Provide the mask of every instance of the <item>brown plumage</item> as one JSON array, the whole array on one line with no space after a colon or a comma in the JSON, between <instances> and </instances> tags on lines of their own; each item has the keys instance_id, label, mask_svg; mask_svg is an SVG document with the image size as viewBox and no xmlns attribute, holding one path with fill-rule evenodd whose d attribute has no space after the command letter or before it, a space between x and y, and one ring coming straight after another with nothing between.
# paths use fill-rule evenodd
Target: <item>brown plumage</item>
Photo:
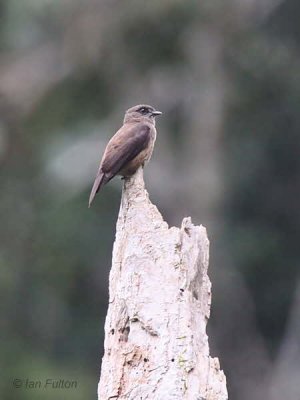
<instances>
[{"instance_id":1,"label":"brown plumage","mask_svg":"<svg viewBox=\"0 0 300 400\"><path fill-rule=\"evenodd\" d=\"M114 176L119 175L126 177L133 175L139 167L144 165L150 158L152 153L156 137L155 120L155 116L162 114L149 105L137 105L126 111L124 119L123 125L111 139L108 143L101 161L92 189L89 200L89 208L95 196L102 186L111 180Z\"/></svg>"}]
</instances>

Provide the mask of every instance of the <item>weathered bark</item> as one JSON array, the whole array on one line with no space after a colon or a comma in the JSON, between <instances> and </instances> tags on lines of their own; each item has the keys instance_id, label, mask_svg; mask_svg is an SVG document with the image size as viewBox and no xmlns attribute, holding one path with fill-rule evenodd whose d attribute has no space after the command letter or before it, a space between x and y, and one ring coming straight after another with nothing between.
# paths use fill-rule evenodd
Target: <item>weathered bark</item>
<instances>
[{"instance_id":1,"label":"weathered bark","mask_svg":"<svg viewBox=\"0 0 300 400\"><path fill-rule=\"evenodd\" d=\"M98 400L114 399L163 400L173 399L210 400L227 400L226 377L220 369L218 358L210 358L206 325L210 314L211 294L211 284L207 274L209 250L209 244L204 226L194 226L189 217L183 220L181 229L174 227L169 228L157 209L150 201L144 186L143 173L140 169L135 176L125 182L117 225L109 287L110 297L105 327L105 352L102 363L101 377L98 388Z\"/></svg>"}]
</instances>

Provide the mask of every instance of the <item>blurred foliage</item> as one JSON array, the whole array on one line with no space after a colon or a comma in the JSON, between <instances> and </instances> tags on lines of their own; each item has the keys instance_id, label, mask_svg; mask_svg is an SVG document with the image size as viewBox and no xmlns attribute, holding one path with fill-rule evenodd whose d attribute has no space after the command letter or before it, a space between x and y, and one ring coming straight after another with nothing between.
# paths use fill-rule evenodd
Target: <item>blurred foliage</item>
<instances>
[{"instance_id":1,"label":"blurred foliage","mask_svg":"<svg viewBox=\"0 0 300 400\"><path fill-rule=\"evenodd\" d=\"M300 210L299 206L300 184L300 89L299 6L296 0L263 3L230 1L226 7L219 1L205 2L154 1L150 3L90 0L86 1L28 0L24 1L0 1L0 174L2 194L0 200L0 225L1 355L2 379L0 393L3 399L57 398L58 391L13 389L13 378L44 380L48 378L77 380L77 389L63 391L64 399L95 398L100 367L103 339L103 328L108 298L108 277L121 189L121 182L109 183L91 209L87 209L88 194L105 143L121 124L125 109L139 102L151 103L165 114L158 122L159 135L153 159L146 171L146 183L152 198L170 223L177 224L187 214L191 214L195 222L206 224L211 241L211 254L213 273L213 308L210 334L213 348L225 369L231 399L268 398L263 390L255 395L248 390L247 383L256 384L256 374L251 375L252 366L264 356L266 369L257 373L271 379L279 360L278 353L285 336L298 280ZM238 322L241 315L248 318L256 339L249 339ZM232 361L239 345L239 354L245 351L242 367ZM242 303L246 299L245 308L235 306ZM245 376L239 379L241 368Z\"/></svg>"}]
</instances>

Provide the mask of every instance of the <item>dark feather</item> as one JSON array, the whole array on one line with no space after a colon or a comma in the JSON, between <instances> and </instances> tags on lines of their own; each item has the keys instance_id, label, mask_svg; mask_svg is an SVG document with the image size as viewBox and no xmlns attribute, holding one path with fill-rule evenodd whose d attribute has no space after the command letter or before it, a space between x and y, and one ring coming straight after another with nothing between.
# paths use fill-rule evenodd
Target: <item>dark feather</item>
<instances>
[{"instance_id":1,"label":"dark feather","mask_svg":"<svg viewBox=\"0 0 300 400\"><path fill-rule=\"evenodd\" d=\"M143 123L139 124L125 124L113 137L108 144L106 149L91 192L89 200L89 208L96 194L102 186L111 180L116 175L132 160L143 150L149 145L151 133L149 126Z\"/></svg>"},{"instance_id":2,"label":"dark feather","mask_svg":"<svg viewBox=\"0 0 300 400\"><path fill-rule=\"evenodd\" d=\"M102 170L99 169L92 188L89 199L89 208L96 194L100 189L102 185L106 183L105 174L100 171Z\"/></svg>"},{"instance_id":3,"label":"dark feather","mask_svg":"<svg viewBox=\"0 0 300 400\"><path fill-rule=\"evenodd\" d=\"M107 147L101 168L103 172L111 174L110 180L129 162L135 158L140 152L146 148L150 140L150 126L143 124L137 124L135 125L124 125L118 133L113 138L114 140L110 141Z\"/></svg>"}]
</instances>

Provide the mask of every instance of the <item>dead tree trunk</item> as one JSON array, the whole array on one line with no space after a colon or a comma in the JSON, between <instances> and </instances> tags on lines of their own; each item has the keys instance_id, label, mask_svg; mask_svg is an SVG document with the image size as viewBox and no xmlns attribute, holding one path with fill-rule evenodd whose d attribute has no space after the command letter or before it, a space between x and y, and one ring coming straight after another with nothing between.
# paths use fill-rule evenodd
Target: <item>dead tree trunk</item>
<instances>
[{"instance_id":1,"label":"dead tree trunk","mask_svg":"<svg viewBox=\"0 0 300 400\"><path fill-rule=\"evenodd\" d=\"M129 180L125 181L120 210L117 225L109 287L110 298L105 327L105 353L103 358L98 393L98 400L116 399L121 400L184 400L227 400L226 377L220 369L218 358L210 358L206 325L210 314L211 294L211 284L207 274L209 251L209 244L204 226L194 226L189 218L184 218L181 228L169 227L155 206L151 203L144 187L143 173L141 169Z\"/></svg>"}]
</instances>

